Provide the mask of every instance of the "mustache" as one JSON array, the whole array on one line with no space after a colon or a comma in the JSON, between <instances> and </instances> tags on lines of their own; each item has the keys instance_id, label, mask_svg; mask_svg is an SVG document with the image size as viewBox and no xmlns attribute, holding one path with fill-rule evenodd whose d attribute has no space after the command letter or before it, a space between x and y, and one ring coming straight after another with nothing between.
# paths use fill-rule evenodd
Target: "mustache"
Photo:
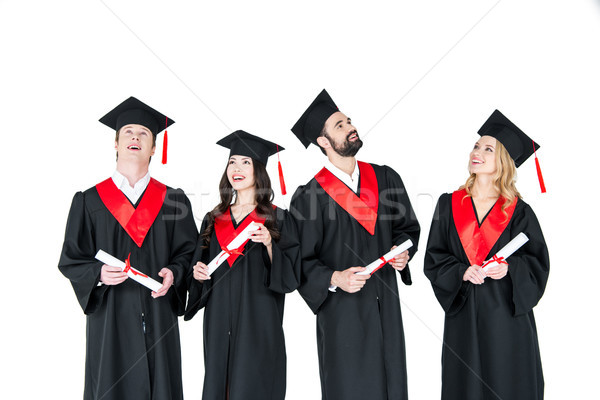
<instances>
[{"instance_id":1,"label":"mustache","mask_svg":"<svg viewBox=\"0 0 600 400\"><path fill-rule=\"evenodd\" d=\"M346 140L349 140L350 136L353 136L351 135L356 134L358 137L358 133L357 130L354 130L352 131L347 135Z\"/></svg>"}]
</instances>

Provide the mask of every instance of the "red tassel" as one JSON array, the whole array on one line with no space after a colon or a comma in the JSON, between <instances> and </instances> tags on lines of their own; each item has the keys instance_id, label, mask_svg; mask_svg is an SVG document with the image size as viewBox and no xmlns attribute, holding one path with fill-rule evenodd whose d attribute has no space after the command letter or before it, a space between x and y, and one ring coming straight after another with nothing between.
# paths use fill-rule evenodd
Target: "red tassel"
<instances>
[{"instance_id":1,"label":"red tassel","mask_svg":"<svg viewBox=\"0 0 600 400\"><path fill-rule=\"evenodd\" d=\"M541 169L537 155L535 149L535 143L533 144L534 148L534 153L536 166L538 178L540 186L541 191L542 193L546 193L546 189L543 178Z\"/></svg>"},{"instance_id":2,"label":"red tassel","mask_svg":"<svg viewBox=\"0 0 600 400\"><path fill-rule=\"evenodd\" d=\"M286 195L287 194L286 189L283 173L281 163L282 162L278 161L278 165L279 177L280 184L282 195Z\"/></svg>"},{"instance_id":3,"label":"red tassel","mask_svg":"<svg viewBox=\"0 0 600 400\"><path fill-rule=\"evenodd\" d=\"M286 195L287 193L284 178L281 163L279 157L279 152L278 145L277 145L278 165L278 171L279 175L280 187L282 194L282 195Z\"/></svg>"},{"instance_id":4,"label":"red tassel","mask_svg":"<svg viewBox=\"0 0 600 400\"><path fill-rule=\"evenodd\" d=\"M538 178L540 184L540 188L542 193L546 193L546 189L543 178L539 162L537 157L536 155L535 160L537 170Z\"/></svg>"},{"instance_id":5,"label":"red tassel","mask_svg":"<svg viewBox=\"0 0 600 400\"><path fill-rule=\"evenodd\" d=\"M168 141L168 137L167 130L165 127L165 131L163 139L162 161L162 163L163 165L167 163L167 155ZM168 116L166 119L166 126L168 123Z\"/></svg>"}]
</instances>

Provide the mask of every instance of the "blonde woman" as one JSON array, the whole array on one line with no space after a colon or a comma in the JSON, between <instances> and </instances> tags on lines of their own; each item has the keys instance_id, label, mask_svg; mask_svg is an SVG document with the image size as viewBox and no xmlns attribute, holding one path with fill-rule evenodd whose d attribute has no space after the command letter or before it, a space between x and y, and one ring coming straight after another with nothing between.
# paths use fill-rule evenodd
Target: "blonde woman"
<instances>
[{"instance_id":1,"label":"blonde woman","mask_svg":"<svg viewBox=\"0 0 600 400\"><path fill-rule=\"evenodd\" d=\"M529 205L523 201L515 186L516 170L539 146L496 109L478 132L480 136L469 156L469 177L464 185L452 194L444 194L439 199L430 232L424 266L425 273L431 282L435 294L446 314L442 360L442 400L494 399L531 400L543 398L544 384L533 309L543 295L549 272L549 258L547 249L537 218ZM503 263L484 272L481 266L521 231L529 237L529 241Z\"/></svg>"}]
</instances>

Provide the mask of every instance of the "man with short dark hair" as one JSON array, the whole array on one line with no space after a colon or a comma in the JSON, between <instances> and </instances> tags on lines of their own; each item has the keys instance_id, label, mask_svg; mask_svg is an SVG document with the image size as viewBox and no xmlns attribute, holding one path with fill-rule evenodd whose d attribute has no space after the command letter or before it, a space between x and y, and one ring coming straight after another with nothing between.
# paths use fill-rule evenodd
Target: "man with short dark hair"
<instances>
[{"instance_id":1,"label":"man with short dark hair","mask_svg":"<svg viewBox=\"0 0 600 400\"><path fill-rule=\"evenodd\" d=\"M302 258L302 280L299 292L317 317L317 335L322 393L322 398L329 400L382 400L407 398L406 370L404 336L395 269L399 271L403 282L408 285L412 283L407 261L416 252L420 229L400 176L389 167L365 163L356 160L355 156L362 146L362 142L350 119L339 110L327 92L323 90L291 130L307 148L311 142L320 147L327 157L326 166L305 185L298 188L291 202L291 212L298 220ZM372 275L357 275L364 267L407 239L413 240L413 247L390 262L392 268L384 266Z\"/></svg>"},{"instance_id":2,"label":"man with short dark hair","mask_svg":"<svg viewBox=\"0 0 600 400\"><path fill-rule=\"evenodd\" d=\"M183 191L170 188L150 177L148 170L150 159L155 151L155 136L174 122L132 96L103 117L100 121L117 132L115 140L117 163L113 176L85 191L76 193L69 213L59 269L70 281L81 306L87 317L87 337L84 399L141 399L182 399L181 358L177 317L184 313L186 297L186 279L197 238L197 232L189 201ZM110 266L94 259L100 249L121 260L126 260L139 271L162 283L161 287L154 292L136 282L117 266Z\"/></svg>"}]
</instances>

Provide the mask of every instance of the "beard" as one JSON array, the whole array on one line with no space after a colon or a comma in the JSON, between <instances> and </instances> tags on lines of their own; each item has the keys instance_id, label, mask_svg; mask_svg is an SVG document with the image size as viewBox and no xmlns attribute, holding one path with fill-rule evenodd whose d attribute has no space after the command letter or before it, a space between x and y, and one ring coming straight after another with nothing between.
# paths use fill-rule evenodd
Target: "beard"
<instances>
[{"instance_id":1,"label":"beard","mask_svg":"<svg viewBox=\"0 0 600 400\"><path fill-rule=\"evenodd\" d=\"M339 144L325 132L325 136L329 141L331 145L333 150L339 155L343 157L354 157L362 146L363 143L358 136L357 131L351 131L347 136L343 143ZM357 139L353 142L349 141L349 139L353 134L357 134Z\"/></svg>"}]
</instances>

